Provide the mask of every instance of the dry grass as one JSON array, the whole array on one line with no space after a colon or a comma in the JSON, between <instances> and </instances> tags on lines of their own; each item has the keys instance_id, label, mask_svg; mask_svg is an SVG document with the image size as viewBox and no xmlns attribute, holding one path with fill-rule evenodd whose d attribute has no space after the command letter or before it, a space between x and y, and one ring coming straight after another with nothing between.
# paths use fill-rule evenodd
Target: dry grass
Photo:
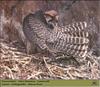
<instances>
[{"instance_id":1,"label":"dry grass","mask_svg":"<svg viewBox=\"0 0 100 87\"><path fill-rule=\"evenodd\" d=\"M79 58L76 58L80 65L79 65L74 61L75 62L70 62L74 60L69 59L58 59L55 61L54 62L52 61L47 62L48 58L45 55L37 53L38 54L28 55L25 52L25 48L16 41L8 43L2 39L0 39L0 79L26 79L24 80L31 79L64 79L96 79L100 79L100 57L91 56L87 55L87 57L83 59Z\"/></svg>"}]
</instances>

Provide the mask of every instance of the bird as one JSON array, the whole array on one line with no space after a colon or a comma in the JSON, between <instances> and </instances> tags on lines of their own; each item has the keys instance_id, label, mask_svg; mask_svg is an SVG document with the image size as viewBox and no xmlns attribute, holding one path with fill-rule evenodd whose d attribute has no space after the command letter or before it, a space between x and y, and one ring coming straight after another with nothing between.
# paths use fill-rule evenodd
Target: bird
<instances>
[{"instance_id":1,"label":"bird","mask_svg":"<svg viewBox=\"0 0 100 87\"><path fill-rule=\"evenodd\" d=\"M37 47L38 47L42 50L50 51L48 52L55 57L60 53L61 54L67 55L75 57L85 57L87 53L88 49L89 39L89 34L86 30L88 25L87 26L87 22L83 21L84 22L76 22L68 25L60 26L57 25L58 18L58 14L57 16L56 12L52 11L48 11L44 12L42 10L38 10L40 11L36 11L34 14L30 14L25 17L23 23L23 31L28 40Z\"/></svg>"}]
</instances>

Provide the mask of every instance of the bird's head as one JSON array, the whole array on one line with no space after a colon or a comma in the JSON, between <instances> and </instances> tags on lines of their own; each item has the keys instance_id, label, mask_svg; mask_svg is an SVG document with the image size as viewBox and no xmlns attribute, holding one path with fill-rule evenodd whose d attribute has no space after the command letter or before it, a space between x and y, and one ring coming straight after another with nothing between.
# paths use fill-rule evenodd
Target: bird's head
<instances>
[{"instance_id":1,"label":"bird's head","mask_svg":"<svg viewBox=\"0 0 100 87\"><path fill-rule=\"evenodd\" d=\"M35 16L39 19L45 24L47 25L45 26L47 26L52 29L53 29L56 24L57 26L59 16L58 15L57 11L53 10L45 11L45 12L41 10L39 10L35 12Z\"/></svg>"},{"instance_id":2,"label":"bird's head","mask_svg":"<svg viewBox=\"0 0 100 87\"><path fill-rule=\"evenodd\" d=\"M44 12L44 15L46 20L48 24L54 27L58 22L59 17L57 11L53 10L49 10L49 11Z\"/></svg>"}]
</instances>

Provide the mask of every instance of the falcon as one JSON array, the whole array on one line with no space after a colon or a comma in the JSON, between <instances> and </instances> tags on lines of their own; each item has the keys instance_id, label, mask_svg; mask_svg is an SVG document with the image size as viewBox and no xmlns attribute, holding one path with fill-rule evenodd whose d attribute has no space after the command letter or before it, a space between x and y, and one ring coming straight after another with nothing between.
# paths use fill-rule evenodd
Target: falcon
<instances>
[{"instance_id":1,"label":"falcon","mask_svg":"<svg viewBox=\"0 0 100 87\"><path fill-rule=\"evenodd\" d=\"M35 46L33 47L38 47L42 50L46 50L50 52L53 56L57 56L54 54L60 54L58 53L71 56L76 57L85 57L87 53L88 50L89 38L88 39L89 35L88 32L86 30L88 26L87 27L87 22L78 22L63 26L60 26L56 25L58 18L58 16L56 12L54 11L50 11L44 12L40 10L34 13L35 14L30 14L24 18L23 25L23 31L25 35L30 42L31 43Z\"/></svg>"}]
</instances>

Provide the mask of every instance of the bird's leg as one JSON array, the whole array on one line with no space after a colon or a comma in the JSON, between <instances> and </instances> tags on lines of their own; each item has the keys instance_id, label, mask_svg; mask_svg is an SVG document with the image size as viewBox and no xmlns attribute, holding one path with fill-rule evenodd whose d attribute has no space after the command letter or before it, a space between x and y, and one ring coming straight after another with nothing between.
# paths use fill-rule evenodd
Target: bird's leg
<instances>
[{"instance_id":1,"label":"bird's leg","mask_svg":"<svg viewBox=\"0 0 100 87\"><path fill-rule=\"evenodd\" d=\"M36 52L36 48L35 44L30 42L27 40L26 43L26 52L27 54L31 54Z\"/></svg>"},{"instance_id":2,"label":"bird's leg","mask_svg":"<svg viewBox=\"0 0 100 87\"><path fill-rule=\"evenodd\" d=\"M26 44L26 53L29 54L30 54L32 50L31 48L31 44L27 39Z\"/></svg>"}]
</instances>

